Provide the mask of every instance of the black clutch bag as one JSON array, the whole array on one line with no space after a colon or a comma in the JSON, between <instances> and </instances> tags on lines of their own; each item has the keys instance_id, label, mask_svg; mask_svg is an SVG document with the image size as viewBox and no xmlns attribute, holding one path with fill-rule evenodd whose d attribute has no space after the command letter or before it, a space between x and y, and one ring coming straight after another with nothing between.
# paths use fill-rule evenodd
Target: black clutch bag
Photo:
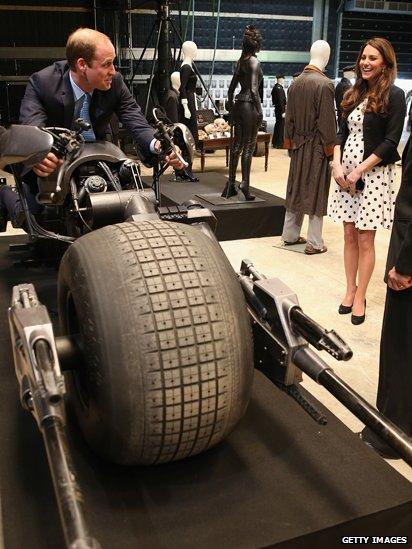
<instances>
[{"instance_id":1,"label":"black clutch bag","mask_svg":"<svg viewBox=\"0 0 412 549\"><path fill-rule=\"evenodd\" d=\"M365 186L363 179L359 179L356 183L355 188L357 191L363 191Z\"/></svg>"}]
</instances>

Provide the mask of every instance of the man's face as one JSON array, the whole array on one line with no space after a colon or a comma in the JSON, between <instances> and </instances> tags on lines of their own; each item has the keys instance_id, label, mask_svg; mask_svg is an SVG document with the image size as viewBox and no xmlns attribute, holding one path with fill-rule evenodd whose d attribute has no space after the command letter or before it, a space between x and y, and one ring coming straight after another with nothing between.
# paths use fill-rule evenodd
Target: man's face
<instances>
[{"instance_id":1,"label":"man's face","mask_svg":"<svg viewBox=\"0 0 412 549\"><path fill-rule=\"evenodd\" d=\"M115 57L115 49L109 40L99 42L96 49L94 58L89 65L85 62L81 68L82 72L82 80L88 89L84 90L90 92L96 89L104 91L110 89L115 72L114 64L113 64Z\"/></svg>"}]
</instances>

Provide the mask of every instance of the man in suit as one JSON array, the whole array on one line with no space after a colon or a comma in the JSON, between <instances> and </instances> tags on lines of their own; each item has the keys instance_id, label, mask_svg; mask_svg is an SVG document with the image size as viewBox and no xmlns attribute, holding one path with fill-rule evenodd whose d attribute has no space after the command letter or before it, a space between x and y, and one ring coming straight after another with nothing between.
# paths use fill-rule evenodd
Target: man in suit
<instances>
[{"instance_id":1,"label":"man in suit","mask_svg":"<svg viewBox=\"0 0 412 549\"><path fill-rule=\"evenodd\" d=\"M272 147L283 149L284 133L284 122L286 107L286 94L284 88L284 75L277 75L276 78L277 81L273 88L271 93L273 106L275 111L275 125L272 140Z\"/></svg>"},{"instance_id":2,"label":"man in suit","mask_svg":"<svg viewBox=\"0 0 412 549\"><path fill-rule=\"evenodd\" d=\"M410 137L404 150L402 161L403 168L401 185L395 204L395 212L386 268L387 292L381 339L379 377L377 404L379 411L412 438L412 341L410 335L412 331L412 173L412 142ZM361 438L386 458L400 458L397 454L366 427L361 434Z\"/></svg>"},{"instance_id":3,"label":"man in suit","mask_svg":"<svg viewBox=\"0 0 412 549\"><path fill-rule=\"evenodd\" d=\"M347 66L343 68L343 77L337 85L335 89L335 101L336 105L337 113L338 126L340 126L342 113L342 110L340 106L344 95L347 90L352 87L351 79L355 78L354 66Z\"/></svg>"},{"instance_id":4,"label":"man in suit","mask_svg":"<svg viewBox=\"0 0 412 549\"><path fill-rule=\"evenodd\" d=\"M66 61L59 61L31 76L21 105L20 123L26 125L74 128L76 119L81 116L92 124L91 130L84 133L85 141L104 140L111 116L115 113L124 126L130 131L142 158L148 161L160 151L160 142L154 138L154 129L149 125L120 75L114 68L115 50L109 38L105 35L92 29L79 28L69 36L66 46ZM63 162L50 152L41 162L34 166L27 179L30 190L28 197L29 206L35 214L38 207L34 199L37 189L36 177L47 177ZM2 185L0 189L0 209L7 210L9 216L17 226L22 220L22 210L19 198L9 187ZM173 152L166 159L170 165L179 169L183 166Z\"/></svg>"}]
</instances>

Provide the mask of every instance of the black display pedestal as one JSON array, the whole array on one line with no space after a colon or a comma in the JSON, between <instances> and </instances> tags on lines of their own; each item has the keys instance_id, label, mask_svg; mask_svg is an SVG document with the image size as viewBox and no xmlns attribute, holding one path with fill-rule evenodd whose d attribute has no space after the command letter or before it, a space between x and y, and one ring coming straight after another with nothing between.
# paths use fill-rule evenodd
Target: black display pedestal
<instances>
[{"instance_id":1,"label":"black display pedestal","mask_svg":"<svg viewBox=\"0 0 412 549\"><path fill-rule=\"evenodd\" d=\"M183 204L189 200L195 200L213 212L218 221L216 233L217 239L221 241L282 235L285 211L284 200L267 192L251 187L250 192L258 198L254 201L233 201L229 200L223 204L213 204L209 199L203 200L201 196L221 194L227 181L227 176L216 172L208 172L206 173L195 173L199 178L199 182L177 182L169 181L170 175L162 176L160 180L161 184L162 206L171 206ZM151 186L151 178L145 176L144 183Z\"/></svg>"}]
</instances>

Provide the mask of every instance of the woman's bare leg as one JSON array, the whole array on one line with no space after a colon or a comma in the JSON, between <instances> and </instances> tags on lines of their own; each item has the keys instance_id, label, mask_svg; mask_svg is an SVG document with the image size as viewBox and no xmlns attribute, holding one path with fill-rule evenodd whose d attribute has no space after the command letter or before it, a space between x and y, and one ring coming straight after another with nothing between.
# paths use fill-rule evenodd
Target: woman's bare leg
<instances>
[{"instance_id":1,"label":"woman's bare leg","mask_svg":"<svg viewBox=\"0 0 412 549\"><path fill-rule=\"evenodd\" d=\"M358 233L359 258L358 265L358 286L353 304L352 313L357 316L363 316L365 309L365 298L367 289L375 264L375 249L374 242L376 231L372 230L359 230Z\"/></svg>"},{"instance_id":2,"label":"woman's bare leg","mask_svg":"<svg viewBox=\"0 0 412 549\"><path fill-rule=\"evenodd\" d=\"M357 288L356 281L358 266L359 251L358 244L358 230L355 228L355 224L351 222L343 222L344 230L344 263L346 279L346 292L341 305L348 306L352 306Z\"/></svg>"}]
</instances>

